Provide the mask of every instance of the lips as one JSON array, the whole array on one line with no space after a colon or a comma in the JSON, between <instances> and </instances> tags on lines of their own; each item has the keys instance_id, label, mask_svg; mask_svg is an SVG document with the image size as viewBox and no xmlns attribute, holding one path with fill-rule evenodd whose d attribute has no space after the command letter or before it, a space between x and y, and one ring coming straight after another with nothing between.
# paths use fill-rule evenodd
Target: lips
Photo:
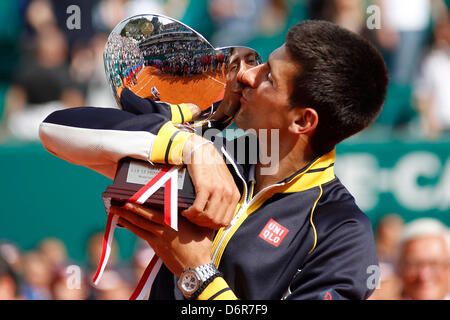
<instances>
[{"instance_id":1,"label":"lips","mask_svg":"<svg viewBox=\"0 0 450 320\"><path fill-rule=\"evenodd\" d=\"M246 103L248 100L248 92L247 90L243 90L241 93L241 97L240 100L241 104L244 103Z\"/></svg>"},{"instance_id":2,"label":"lips","mask_svg":"<svg viewBox=\"0 0 450 320\"><path fill-rule=\"evenodd\" d=\"M234 105L240 105L240 100L241 96L242 96L240 92L238 92L232 91L229 95L228 100L229 98L230 103Z\"/></svg>"}]
</instances>

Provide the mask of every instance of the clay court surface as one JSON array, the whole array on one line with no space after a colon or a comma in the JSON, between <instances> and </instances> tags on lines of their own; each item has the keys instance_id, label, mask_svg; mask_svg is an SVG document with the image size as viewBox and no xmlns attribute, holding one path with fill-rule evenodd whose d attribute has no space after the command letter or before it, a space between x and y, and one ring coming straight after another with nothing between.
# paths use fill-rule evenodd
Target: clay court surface
<instances>
[{"instance_id":1,"label":"clay court surface","mask_svg":"<svg viewBox=\"0 0 450 320\"><path fill-rule=\"evenodd\" d=\"M222 99L225 82L225 77L221 74L210 72L206 72L200 75L194 75L190 77L173 76L168 74L164 74L157 68L146 66L138 76L138 80L136 85L128 86L131 91L142 97L148 98L152 97L151 89L154 85L160 93L160 100L174 104L183 103L194 103L203 110L207 108L214 102Z\"/></svg>"}]
</instances>

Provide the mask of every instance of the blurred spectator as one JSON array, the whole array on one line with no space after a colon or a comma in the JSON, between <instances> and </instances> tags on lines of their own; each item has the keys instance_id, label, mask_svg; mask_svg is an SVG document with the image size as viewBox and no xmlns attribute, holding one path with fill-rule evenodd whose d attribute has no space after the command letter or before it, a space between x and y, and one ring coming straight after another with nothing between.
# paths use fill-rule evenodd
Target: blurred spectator
<instances>
[{"instance_id":1,"label":"blurred spectator","mask_svg":"<svg viewBox=\"0 0 450 320\"><path fill-rule=\"evenodd\" d=\"M79 275L78 272L72 273L69 265L64 267L60 267L58 271L55 272L51 285L52 300L87 300L89 296L89 290L85 280L80 271ZM78 266L74 266L75 268L79 268Z\"/></svg>"},{"instance_id":2,"label":"blurred spectator","mask_svg":"<svg viewBox=\"0 0 450 320\"><path fill-rule=\"evenodd\" d=\"M404 220L398 214L387 214L379 221L375 233L375 241L380 270L380 281L379 285L370 298L370 300L398 300L401 296L401 282L395 271L395 266L398 255L398 246L404 225Z\"/></svg>"},{"instance_id":3,"label":"blurred spectator","mask_svg":"<svg viewBox=\"0 0 450 320\"><path fill-rule=\"evenodd\" d=\"M430 51L427 55L422 66L421 75L417 83L416 92L417 103L421 118L421 126L424 136L430 139L435 139L441 136L441 134L450 132L450 92L449 88L450 80L450 20L447 16L443 16L437 23L434 28L434 42Z\"/></svg>"},{"instance_id":4,"label":"blurred spectator","mask_svg":"<svg viewBox=\"0 0 450 320\"><path fill-rule=\"evenodd\" d=\"M109 33L120 21L126 18L126 10L125 5L126 1L122 0L100 0L94 7L92 12L93 26L96 31L105 32Z\"/></svg>"},{"instance_id":5,"label":"blurred spectator","mask_svg":"<svg viewBox=\"0 0 450 320\"><path fill-rule=\"evenodd\" d=\"M91 294L90 298L97 300L122 299L129 299L132 292L130 283L134 283L134 275L132 269L125 264L119 264L119 247L115 238L111 246L111 251L109 260L102 277L97 286L93 284L92 280L94 276L100 260L102 252L103 236L103 232L96 232L89 237L87 251L90 266L90 270L88 270L88 281L91 287Z\"/></svg>"},{"instance_id":6,"label":"blurred spectator","mask_svg":"<svg viewBox=\"0 0 450 320\"><path fill-rule=\"evenodd\" d=\"M209 0L208 5L208 9L216 31L214 33L209 40L215 46L243 45L257 35L262 15L270 4L268 0Z\"/></svg>"},{"instance_id":7,"label":"blurred spectator","mask_svg":"<svg viewBox=\"0 0 450 320\"><path fill-rule=\"evenodd\" d=\"M174 18L178 20L181 20L186 11L187 8L189 4L190 0L166 0L164 4L164 11L167 16Z\"/></svg>"},{"instance_id":8,"label":"blurred spectator","mask_svg":"<svg viewBox=\"0 0 450 320\"><path fill-rule=\"evenodd\" d=\"M14 244L7 241L2 241L0 244L0 256L4 258L8 264L13 270L14 273L19 276L24 273L23 272L23 258L21 253L18 247Z\"/></svg>"},{"instance_id":9,"label":"blurred spectator","mask_svg":"<svg viewBox=\"0 0 450 320\"><path fill-rule=\"evenodd\" d=\"M95 289L95 296L94 296L96 300L128 300L133 292L133 289L128 281L126 281L122 275L118 272L114 270L110 269L105 269L102 279L98 285Z\"/></svg>"},{"instance_id":10,"label":"blurred spectator","mask_svg":"<svg viewBox=\"0 0 450 320\"><path fill-rule=\"evenodd\" d=\"M26 10L25 17L28 24L31 28L32 32L37 33L43 32L46 27L50 25L56 25L56 19L52 5L51 1L47 0L31 0Z\"/></svg>"},{"instance_id":11,"label":"blurred spectator","mask_svg":"<svg viewBox=\"0 0 450 320\"><path fill-rule=\"evenodd\" d=\"M90 52L89 57L92 58L92 62L88 64L93 66L88 79L86 79L86 105L100 107L117 107L117 104L112 94L111 88L105 77L105 70L103 58L103 53L108 35L104 33L96 33L89 43L89 48ZM80 56L77 64L74 58L71 66L74 68L78 64L82 64L83 60ZM83 72L86 76L89 72ZM82 67L80 68L84 69L86 68Z\"/></svg>"},{"instance_id":12,"label":"blurred spectator","mask_svg":"<svg viewBox=\"0 0 450 320\"><path fill-rule=\"evenodd\" d=\"M370 295L369 300L401 300L401 281L397 274L396 274L394 266L391 264L383 262L379 262L380 272L380 278L378 286L371 296Z\"/></svg>"},{"instance_id":13,"label":"blurred spectator","mask_svg":"<svg viewBox=\"0 0 450 320\"><path fill-rule=\"evenodd\" d=\"M297 0L268 0L268 4L262 12L262 16L260 20L259 32L253 38L248 41L245 45L254 49L260 54L263 60L266 60L274 48L278 47L283 45L287 31L295 24L309 18L308 7L309 1Z\"/></svg>"},{"instance_id":14,"label":"blurred spectator","mask_svg":"<svg viewBox=\"0 0 450 320\"><path fill-rule=\"evenodd\" d=\"M30 140L38 140L38 131L39 123L51 112L64 106L68 107L79 106L85 102L81 93L76 87L71 80L67 64L68 57L66 40L60 30L50 25L37 34L36 55L32 57L25 57L18 69L12 85L7 93L5 115L8 120L8 127L13 137Z\"/></svg>"},{"instance_id":15,"label":"blurred spectator","mask_svg":"<svg viewBox=\"0 0 450 320\"><path fill-rule=\"evenodd\" d=\"M165 14L164 10L164 5L163 1L159 0L128 0L125 5L125 17L128 17L136 15L145 14Z\"/></svg>"},{"instance_id":16,"label":"blurred spectator","mask_svg":"<svg viewBox=\"0 0 450 320\"><path fill-rule=\"evenodd\" d=\"M18 287L19 287L16 275L11 267L0 253L0 300L14 300L18 299Z\"/></svg>"},{"instance_id":17,"label":"blurred spectator","mask_svg":"<svg viewBox=\"0 0 450 320\"><path fill-rule=\"evenodd\" d=\"M100 0L51 0L52 10L53 8L54 18L58 27L64 34L70 50L75 47L83 44L89 41L95 33L95 30L93 25L92 14L94 7ZM80 23L79 28L70 25L70 22L74 23L74 15L78 15L78 20ZM74 7L74 5L78 7L79 11Z\"/></svg>"},{"instance_id":18,"label":"blurred spectator","mask_svg":"<svg viewBox=\"0 0 450 320\"><path fill-rule=\"evenodd\" d=\"M135 281L136 282L135 287L136 287L144 272L151 260L154 255L154 251L148 244L148 243L139 238L137 243L139 243L138 248L133 256ZM151 292L147 292L146 298L143 299L148 299L149 293Z\"/></svg>"},{"instance_id":19,"label":"blurred spectator","mask_svg":"<svg viewBox=\"0 0 450 320\"><path fill-rule=\"evenodd\" d=\"M89 238L87 244L87 255L89 267L93 269L93 273L97 267L100 260L102 254L103 240L103 232L94 232ZM118 260L118 244L115 238L111 246L111 251L108 263L108 267L113 267L117 264Z\"/></svg>"},{"instance_id":20,"label":"blurred spectator","mask_svg":"<svg viewBox=\"0 0 450 320\"><path fill-rule=\"evenodd\" d=\"M401 238L400 245L398 267L399 274L403 285L403 298L417 300L446 300L450 299L449 291L450 271L450 246L449 229L439 221L429 218L422 218L409 223L405 228Z\"/></svg>"},{"instance_id":21,"label":"blurred spectator","mask_svg":"<svg viewBox=\"0 0 450 320\"><path fill-rule=\"evenodd\" d=\"M404 220L399 215L395 214L388 214L383 217L378 224L376 229L375 236L377 255L379 261L387 263L392 265L396 262L397 258L397 254L398 245L402 232L404 225Z\"/></svg>"},{"instance_id":22,"label":"blurred spectator","mask_svg":"<svg viewBox=\"0 0 450 320\"><path fill-rule=\"evenodd\" d=\"M362 0L311 0L309 3L309 10L312 19L317 19L331 21L347 29L360 34L364 33L366 24L365 23L365 2Z\"/></svg>"},{"instance_id":23,"label":"blurred spectator","mask_svg":"<svg viewBox=\"0 0 450 320\"><path fill-rule=\"evenodd\" d=\"M413 107L413 95L412 88L414 81L418 75L420 64L423 58L430 32L430 27L445 10L445 5L442 0L374 0L371 2L380 8L380 16L381 26L373 31L373 38L383 54L390 72L391 81L389 87L385 105L382 112L376 122L381 127L378 133L387 137L400 133L416 134L418 130L408 130L412 121L416 118L417 114Z\"/></svg>"},{"instance_id":24,"label":"blurred spectator","mask_svg":"<svg viewBox=\"0 0 450 320\"><path fill-rule=\"evenodd\" d=\"M261 17L260 15L256 37L260 35L271 36L276 35L281 33L285 27L290 9L287 1L283 0L269 0L267 5L262 8Z\"/></svg>"},{"instance_id":25,"label":"blurred spectator","mask_svg":"<svg viewBox=\"0 0 450 320\"><path fill-rule=\"evenodd\" d=\"M55 238L44 238L40 243L38 247L39 249L39 253L47 260L50 265L52 272L56 272L64 265L68 264L68 260L67 251L65 244L59 239Z\"/></svg>"},{"instance_id":26,"label":"blurred spectator","mask_svg":"<svg viewBox=\"0 0 450 320\"><path fill-rule=\"evenodd\" d=\"M433 16L436 20L438 15L445 11L445 4L440 0L375 0L374 2L381 7L382 24L381 28L377 30L377 37L379 45L390 55L387 58L388 65L391 72L392 79L396 84L405 85L410 84L417 73L426 43L430 21Z\"/></svg>"},{"instance_id":27,"label":"blurred spectator","mask_svg":"<svg viewBox=\"0 0 450 320\"><path fill-rule=\"evenodd\" d=\"M80 89L83 95L85 97L90 86L90 80L94 73L95 66L96 60L94 56L94 52L88 42L87 44L74 47L71 54L70 71L70 76L74 81Z\"/></svg>"},{"instance_id":28,"label":"blurred spectator","mask_svg":"<svg viewBox=\"0 0 450 320\"><path fill-rule=\"evenodd\" d=\"M22 289L25 299L30 300L52 300L51 283L53 279L53 274L50 263L38 252L28 252L24 258L24 284Z\"/></svg>"}]
</instances>

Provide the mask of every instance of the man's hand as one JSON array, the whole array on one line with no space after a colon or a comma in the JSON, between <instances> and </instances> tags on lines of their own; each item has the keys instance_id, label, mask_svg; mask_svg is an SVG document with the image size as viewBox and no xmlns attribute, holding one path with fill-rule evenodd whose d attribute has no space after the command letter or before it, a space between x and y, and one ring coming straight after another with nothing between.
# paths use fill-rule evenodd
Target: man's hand
<instances>
[{"instance_id":1,"label":"man's hand","mask_svg":"<svg viewBox=\"0 0 450 320\"><path fill-rule=\"evenodd\" d=\"M186 103L189 108L190 111L192 115L192 120L196 120L199 115L200 115L201 111L201 109L196 105L192 103Z\"/></svg>"},{"instance_id":2,"label":"man's hand","mask_svg":"<svg viewBox=\"0 0 450 320\"><path fill-rule=\"evenodd\" d=\"M196 193L196 198L192 206L182 212L182 215L200 226L208 227L214 229L227 226L231 221L240 198L240 193L228 168L224 161L222 156L216 149L212 143L201 144L208 141L199 136L194 135L185 144L183 150L183 162L186 164L194 185Z\"/></svg>"},{"instance_id":3,"label":"man's hand","mask_svg":"<svg viewBox=\"0 0 450 320\"><path fill-rule=\"evenodd\" d=\"M213 230L193 224L183 217L179 217L178 232L165 224L164 219L163 212L157 209L153 209L137 204L131 203L127 203L124 207L112 206L110 212L120 217L118 222L139 237L147 241L151 247L155 250L156 255L161 258L168 269L177 276L184 270L190 267L194 268L211 262L211 258L213 235Z\"/></svg>"}]
</instances>

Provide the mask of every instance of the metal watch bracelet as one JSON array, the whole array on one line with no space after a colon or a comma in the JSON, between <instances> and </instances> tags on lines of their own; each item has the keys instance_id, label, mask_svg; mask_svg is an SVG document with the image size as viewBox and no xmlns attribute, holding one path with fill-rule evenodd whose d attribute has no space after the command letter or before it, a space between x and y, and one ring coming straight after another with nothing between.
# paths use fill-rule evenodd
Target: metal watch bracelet
<instances>
[{"instance_id":1,"label":"metal watch bracelet","mask_svg":"<svg viewBox=\"0 0 450 320\"><path fill-rule=\"evenodd\" d=\"M200 287L197 290L192 296L187 299L189 300L195 300L204 290L216 277L223 276L223 275L216 267L213 263L209 263L209 264L202 265L193 269L199 279L202 283Z\"/></svg>"}]
</instances>

